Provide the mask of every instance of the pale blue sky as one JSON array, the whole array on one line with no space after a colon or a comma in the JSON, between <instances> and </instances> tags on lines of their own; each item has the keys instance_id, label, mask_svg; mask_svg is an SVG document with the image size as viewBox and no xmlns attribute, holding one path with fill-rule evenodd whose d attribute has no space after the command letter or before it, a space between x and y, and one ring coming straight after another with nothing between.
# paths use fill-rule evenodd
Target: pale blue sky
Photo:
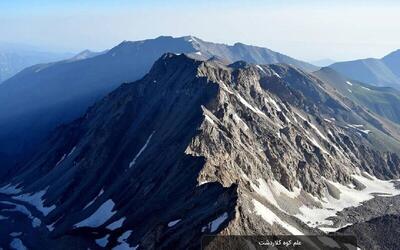
<instances>
[{"instance_id":1,"label":"pale blue sky","mask_svg":"<svg viewBox=\"0 0 400 250\"><path fill-rule=\"evenodd\" d=\"M400 1L391 0L371 1L342 0L332 1L310 0L255 0L251 1L225 0L184 1L180 0L150 0L146 1L124 0L9 0L0 2L0 41L30 44L53 50L79 51L84 49L101 50L114 46L123 40L136 40L156 37L160 35L170 35L174 36L195 35L205 40L232 44L238 41L249 44L263 46L305 60L332 58L336 60L346 60L365 57L380 57L393 50L400 48Z\"/></svg>"}]
</instances>

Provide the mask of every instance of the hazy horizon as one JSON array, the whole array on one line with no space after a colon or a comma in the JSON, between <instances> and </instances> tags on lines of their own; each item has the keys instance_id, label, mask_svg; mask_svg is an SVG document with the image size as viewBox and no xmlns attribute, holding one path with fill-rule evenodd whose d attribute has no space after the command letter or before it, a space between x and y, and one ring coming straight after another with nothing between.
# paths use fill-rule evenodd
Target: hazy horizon
<instances>
[{"instance_id":1,"label":"hazy horizon","mask_svg":"<svg viewBox=\"0 0 400 250\"><path fill-rule=\"evenodd\" d=\"M366 1L361 4L354 1L336 1L332 3L323 3L313 0L307 0L300 3L291 0L280 3L272 1L249 1L245 7L235 0L228 3L207 0L196 3L187 3L177 0L166 3L158 0L144 2L138 1L118 0L113 2L88 0L83 3L76 0L54 2L47 0L20 0L9 2L0 2L0 30L3 42L24 44L44 50L75 53L87 49L98 51L109 49L124 40L141 40L154 38L162 35L178 37L188 35L192 35L204 40L218 43L233 44L237 42L268 48L302 60L313 61L328 58L337 61L374 57L379 58L399 48L400 34L394 30L400 30L400 25L397 16L400 11L400 3L388 0L378 2Z\"/></svg>"}]
</instances>

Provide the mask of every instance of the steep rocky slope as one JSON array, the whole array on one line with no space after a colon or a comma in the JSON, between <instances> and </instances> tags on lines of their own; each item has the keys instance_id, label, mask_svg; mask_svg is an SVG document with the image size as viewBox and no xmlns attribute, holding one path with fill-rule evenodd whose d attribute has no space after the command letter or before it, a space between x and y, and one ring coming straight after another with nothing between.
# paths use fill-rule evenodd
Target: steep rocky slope
<instances>
[{"instance_id":1,"label":"steep rocky slope","mask_svg":"<svg viewBox=\"0 0 400 250\"><path fill-rule=\"evenodd\" d=\"M317 234L338 229L329 218L345 208L355 206L380 194L391 196L400 193L389 179L400 178L400 134L390 124L366 111L314 76L287 65L259 65L237 62L227 66L215 60L204 61L192 59L185 55L164 54L144 78L131 84L124 84L88 110L82 118L59 128L30 160L22 163L3 180L0 190L0 215L9 218L0 221L5 236L16 230L23 232L18 236L6 236L3 241L5 246L17 238L31 249L37 249L39 239L52 249L62 249L70 242L75 242L77 249L102 247L120 249L130 246L139 249L198 249L202 234L237 235L268 234ZM20 210L28 214L25 224L20 226L12 223L14 216L20 216ZM323 242L312 242L310 247L323 246Z\"/></svg>"}]
</instances>

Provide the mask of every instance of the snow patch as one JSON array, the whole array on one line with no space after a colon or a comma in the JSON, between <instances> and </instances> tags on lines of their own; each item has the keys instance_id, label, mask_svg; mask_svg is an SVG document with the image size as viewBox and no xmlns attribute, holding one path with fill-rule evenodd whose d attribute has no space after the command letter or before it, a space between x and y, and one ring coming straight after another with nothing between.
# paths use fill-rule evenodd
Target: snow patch
<instances>
[{"instance_id":1,"label":"snow patch","mask_svg":"<svg viewBox=\"0 0 400 250\"><path fill-rule=\"evenodd\" d=\"M226 219L228 219L228 214L229 213L225 212L224 213L214 220L212 221L208 224L208 228L209 228L211 233L215 232Z\"/></svg>"},{"instance_id":2,"label":"snow patch","mask_svg":"<svg viewBox=\"0 0 400 250\"><path fill-rule=\"evenodd\" d=\"M194 54L198 55L202 55L203 54L199 51L195 52Z\"/></svg>"},{"instance_id":3,"label":"snow patch","mask_svg":"<svg viewBox=\"0 0 400 250\"><path fill-rule=\"evenodd\" d=\"M12 185L10 182L9 184L0 188L0 193L8 195L11 195L20 193L22 190L21 188L17 188L18 184L16 185Z\"/></svg>"},{"instance_id":4,"label":"snow patch","mask_svg":"<svg viewBox=\"0 0 400 250\"><path fill-rule=\"evenodd\" d=\"M274 75L278 77L278 78L282 78L281 77L277 72L272 69L271 70L273 74Z\"/></svg>"},{"instance_id":5,"label":"snow patch","mask_svg":"<svg viewBox=\"0 0 400 250\"><path fill-rule=\"evenodd\" d=\"M215 125L215 123L211 117L206 114L204 114L205 118L205 120L209 122L210 124Z\"/></svg>"},{"instance_id":6,"label":"snow patch","mask_svg":"<svg viewBox=\"0 0 400 250\"><path fill-rule=\"evenodd\" d=\"M366 87L362 86L360 87L366 90L370 91L372 90Z\"/></svg>"},{"instance_id":7,"label":"snow patch","mask_svg":"<svg viewBox=\"0 0 400 250\"><path fill-rule=\"evenodd\" d=\"M365 129L361 129L365 126L364 125L358 124L346 124L350 127L356 129L356 130L365 134L367 135L372 131Z\"/></svg>"},{"instance_id":8,"label":"snow patch","mask_svg":"<svg viewBox=\"0 0 400 250\"><path fill-rule=\"evenodd\" d=\"M22 235L22 232L13 232L9 234L11 237L18 237Z\"/></svg>"},{"instance_id":9,"label":"snow patch","mask_svg":"<svg viewBox=\"0 0 400 250\"><path fill-rule=\"evenodd\" d=\"M38 210L45 216L47 216L50 212L56 208L56 206L54 205L47 207L44 206L44 201L42 197L45 195L46 191L47 190L43 190L36 193L30 194L23 194L16 196L12 197L18 200L26 202L30 204L36 208Z\"/></svg>"},{"instance_id":10,"label":"snow patch","mask_svg":"<svg viewBox=\"0 0 400 250\"><path fill-rule=\"evenodd\" d=\"M298 113L296 113L303 121L307 121L307 119L300 114Z\"/></svg>"},{"instance_id":11,"label":"snow patch","mask_svg":"<svg viewBox=\"0 0 400 250\"><path fill-rule=\"evenodd\" d=\"M104 247L108 244L108 240L109 236L108 233L105 237L98 239L95 240L96 244L102 247Z\"/></svg>"},{"instance_id":12,"label":"snow patch","mask_svg":"<svg viewBox=\"0 0 400 250\"><path fill-rule=\"evenodd\" d=\"M182 219L178 219L178 220L171 221L168 223L168 227L172 227L179 223L181 220Z\"/></svg>"},{"instance_id":13,"label":"snow patch","mask_svg":"<svg viewBox=\"0 0 400 250\"><path fill-rule=\"evenodd\" d=\"M327 141L329 140L327 138L314 124L310 123L309 123L310 127L323 139Z\"/></svg>"},{"instance_id":14,"label":"snow patch","mask_svg":"<svg viewBox=\"0 0 400 250\"><path fill-rule=\"evenodd\" d=\"M320 200L314 196L314 199L320 201L322 208L317 208L315 207L311 208L303 205L299 209L300 213L293 216L298 218L310 226L315 227L321 226L320 230L326 230L326 225L333 225L333 221L326 219L331 216L335 216L337 212L341 211L347 207L358 206L363 202L371 199L378 195L392 196L400 194L400 190L395 188L395 185L390 181L379 180L375 177L370 176L369 178L359 175L350 175L356 180L363 184L366 187L362 190L358 190L332 181L326 180L325 181L340 191L340 199L333 198L326 190L322 199Z\"/></svg>"},{"instance_id":15,"label":"snow patch","mask_svg":"<svg viewBox=\"0 0 400 250\"><path fill-rule=\"evenodd\" d=\"M101 189L98 195L84 207L84 210L95 202L96 199L101 196L104 192L104 191L105 190Z\"/></svg>"},{"instance_id":16,"label":"snow patch","mask_svg":"<svg viewBox=\"0 0 400 250\"><path fill-rule=\"evenodd\" d=\"M273 98L269 97L268 97L267 101L268 103L272 103L274 107L275 107L277 111L281 111L281 109L277 103Z\"/></svg>"},{"instance_id":17,"label":"snow patch","mask_svg":"<svg viewBox=\"0 0 400 250\"><path fill-rule=\"evenodd\" d=\"M134 250L138 248L140 246L138 245L132 248L126 241L128 239L132 232L132 230L129 230L125 232L117 239L118 244L119 242L120 244L111 249L114 250L125 250L132 249Z\"/></svg>"},{"instance_id":18,"label":"snow patch","mask_svg":"<svg viewBox=\"0 0 400 250\"><path fill-rule=\"evenodd\" d=\"M24 206L16 203L5 201L1 201L0 203L10 205L14 205L15 207L16 208L4 209L0 211L6 211L15 212L13 211L19 212L27 216L31 221L32 227L34 227L35 228L40 226L41 224L41 220L33 216L29 210Z\"/></svg>"},{"instance_id":19,"label":"snow patch","mask_svg":"<svg viewBox=\"0 0 400 250\"><path fill-rule=\"evenodd\" d=\"M275 223L279 225L285 229L290 233L294 235L303 235L303 233L291 225L283 221L273 212L261 203L256 200L253 199L252 201L255 208L255 210L256 214L260 215L265 221L271 225Z\"/></svg>"},{"instance_id":20,"label":"snow patch","mask_svg":"<svg viewBox=\"0 0 400 250\"><path fill-rule=\"evenodd\" d=\"M260 115L262 115L266 117L266 116L262 111L255 107L254 107L247 102L243 97L238 94L236 96L238 97L239 101L243 104L248 108L254 112Z\"/></svg>"},{"instance_id":21,"label":"snow patch","mask_svg":"<svg viewBox=\"0 0 400 250\"><path fill-rule=\"evenodd\" d=\"M135 165L136 161L145 150L147 147L151 139L155 132L154 130L148 138L145 144L144 145L139 151L132 161L130 162L129 167L130 168Z\"/></svg>"},{"instance_id":22,"label":"snow patch","mask_svg":"<svg viewBox=\"0 0 400 250\"><path fill-rule=\"evenodd\" d=\"M259 65L256 65L256 67L260 69L262 72L266 74L265 70Z\"/></svg>"},{"instance_id":23,"label":"snow patch","mask_svg":"<svg viewBox=\"0 0 400 250\"><path fill-rule=\"evenodd\" d=\"M110 199L105 202L90 216L86 219L74 225L74 227L98 227L102 225L116 213L116 211L113 212L113 207L114 209L115 203Z\"/></svg>"},{"instance_id":24,"label":"snow patch","mask_svg":"<svg viewBox=\"0 0 400 250\"><path fill-rule=\"evenodd\" d=\"M259 184L259 186L257 186L252 183L251 182L251 187L258 193L265 198L273 205L278 208L280 208L279 207L273 192L272 191L270 187L265 181L265 180L260 178L260 179L257 180Z\"/></svg>"},{"instance_id":25,"label":"snow patch","mask_svg":"<svg viewBox=\"0 0 400 250\"><path fill-rule=\"evenodd\" d=\"M122 218L110 224L106 227L107 229L114 230L121 227L123 223L126 219L126 217L122 217Z\"/></svg>"},{"instance_id":26,"label":"snow patch","mask_svg":"<svg viewBox=\"0 0 400 250\"><path fill-rule=\"evenodd\" d=\"M68 154L67 157L68 157L72 154L73 154L76 148L76 146L74 146Z\"/></svg>"},{"instance_id":27,"label":"snow patch","mask_svg":"<svg viewBox=\"0 0 400 250\"><path fill-rule=\"evenodd\" d=\"M327 233L331 232L335 232L339 230L340 229L344 228L353 224L354 223L348 223L344 225L339 227L322 227L324 226L318 227L318 228L323 231Z\"/></svg>"},{"instance_id":28,"label":"snow patch","mask_svg":"<svg viewBox=\"0 0 400 250\"><path fill-rule=\"evenodd\" d=\"M351 86L353 85L350 81L346 81L347 84Z\"/></svg>"},{"instance_id":29,"label":"snow patch","mask_svg":"<svg viewBox=\"0 0 400 250\"><path fill-rule=\"evenodd\" d=\"M224 82L220 81L219 82L219 83L223 90L224 90L230 94L234 94L225 84Z\"/></svg>"},{"instance_id":30,"label":"snow patch","mask_svg":"<svg viewBox=\"0 0 400 250\"><path fill-rule=\"evenodd\" d=\"M249 128L245 122L235 113L233 113L233 118L237 124L242 126L244 130L245 131L249 130Z\"/></svg>"}]
</instances>

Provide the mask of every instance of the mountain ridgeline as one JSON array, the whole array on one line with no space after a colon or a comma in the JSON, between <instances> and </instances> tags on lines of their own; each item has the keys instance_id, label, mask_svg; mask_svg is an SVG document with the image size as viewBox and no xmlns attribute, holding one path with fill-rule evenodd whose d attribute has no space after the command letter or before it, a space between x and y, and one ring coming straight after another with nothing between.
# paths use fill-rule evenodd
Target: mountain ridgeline
<instances>
[{"instance_id":1,"label":"mountain ridgeline","mask_svg":"<svg viewBox=\"0 0 400 250\"><path fill-rule=\"evenodd\" d=\"M295 67L281 64L259 65L241 61L227 65L215 60L196 59L184 54L167 53L155 62L149 73L136 82L123 84L91 107L81 118L58 128L30 159L21 163L4 177L0 198L9 205L19 205L31 210L31 216L40 221L33 229L28 218L18 230L31 236L22 239L28 247L34 249L34 239L39 237L52 249L62 249L73 239L77 249L101 247L119 249L130 247L137 249L199 249L201 235L212 234L228 235L311 234L333 231L345 226L345 222L330 220L338 211L373 198L372 193L385 193L387 197L400 194L389 179L400 178L400 131L390 122L367 110L315 76ZM308 242L310 249L323 249L325 242ZM8 227L3 227L3 235L9 235Z\"/></svg>"},{"instance_id":2,"label":"mountain ridgeline","mask_svg":"<svg viewBox=\"0 0 400 250\"><path fill-rule=\"evenodd\" d=\"M126 41L107 51L100 53L85 51L71 59L53 63L36 65L26 69L0 85L0 161L10 163L0 169L0 176L10 166L14 163L13 159L27 157L43 139L55 128L60 125L71 121L82 115L94 103L125 82L132 82L144 76L159 57L167 52L188 54L192 57L206 60L211 58L220 60L230 63L240 60L261 64L278 63L290 64L308 71L319 69L312 65L264 48L246 45L239 43L232 45L217 44L203 41L195 37L188 36L179 38L165 37L133 42Z\"/></svg>"},{"instance_id":3,"label":"mountain ridgeline","mask_svg":"<svg viewBox=\"0 0 400 250\"><path fill-rule=\"evenodd\" d=\"M0 84L7 80L27 67L37 64L42 63L46 63L61 60L67 58L72 55L68 53L63 53L43 52L36 49L25 46L9 44L5 44L0 42Z\"/></svg>"},{"instance_id":4,"label":"mountain ridgeline","mask_svg":"<svg viewBox=\"0 0 400 250\"><path fill-rule=\"evenodd\" d=\"M317 77L334 88L343 96L352 100L365 108L369 111L379 115L399 125L400 123L400 109L398 108L400 105L400 90L395 89L388 87L380 87L363 83L359 81L351 79L340 74L334 70L328 67L325 67L313 73Z\"/></svg>"},{"instance_id":5,"label":"mountain ridgeline","mask_svg":"<svg viewBox=\"0 0 400 250\"><path fill-rule=\"evenodd\" d=\"M363 59L351 61L342 62L338 62L331 65L329 67L335 70L343 75L355 80L376 86L387 87L392 87L400 90L400 49L393 52L380 59L372 58Z\"/></svg>"}]
</instances>

